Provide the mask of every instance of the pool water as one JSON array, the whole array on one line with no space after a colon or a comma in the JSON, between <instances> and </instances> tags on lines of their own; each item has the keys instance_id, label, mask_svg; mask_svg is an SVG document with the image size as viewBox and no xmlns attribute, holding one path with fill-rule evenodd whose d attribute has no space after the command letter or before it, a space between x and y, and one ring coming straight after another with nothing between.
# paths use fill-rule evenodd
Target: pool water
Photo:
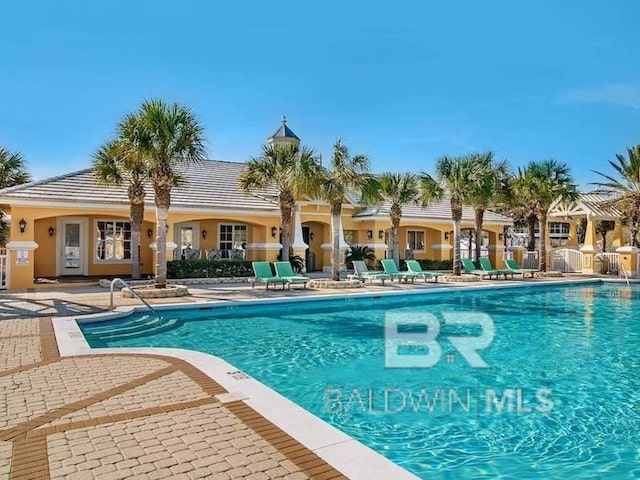
<instances>
[{"instance_id":1,"label":"pool water","mask_svg":"<svg viewBox=\"0 0 640 480\"><path fill-rule=\"evenodd\" d=\"M197 350L219 356L303 407L422 478L543 478L547 479L640 478L640 286L592 283L573 286L537 287L451 292L237 306L198 310L167 311L165 317L177 320L170 328L153 335L138 334L114 340L104 336L104 331L130 327L136 318L80 326L93 347L173 347ZM436 340L442 351L431 368L385 368L384 316L403 314L411 320L427 312L440 319L441 331ZM489 368L472 368L448 338L481 336L480 325L445 325L446 312L462 312L466 319L479 312L488 315L494 327L494 338L488 347L477 351ZM400 354L426 354L435 351L421 345L399 348ZM399 331L425 334L424 327L413 325Z\"/></svg>"}]
</instances>

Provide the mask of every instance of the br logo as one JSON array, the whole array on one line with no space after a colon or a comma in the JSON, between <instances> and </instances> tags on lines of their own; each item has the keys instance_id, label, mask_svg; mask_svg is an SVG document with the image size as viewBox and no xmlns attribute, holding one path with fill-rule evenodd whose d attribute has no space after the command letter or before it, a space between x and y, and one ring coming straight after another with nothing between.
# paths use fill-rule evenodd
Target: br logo
<instances>
[{"instance_id":1,"label":"br logo","mask_svg":"<svg viewBox=\"0 0 640 480\"><path fill-rule=\"evenodd\" d=\"M430 368L438 363L442 354L442 348L438 339L441 327L439 319L433 314L426 312L413 313L397 312L386 312L384 321L385 337L385 368ZM465 361L473 368L490 368L477 351L487 348L491 343L494 337L495 329L493 320L486 313L449 311L442 313L444 324L450 326L479 327L479 334L474 336L450 335L444 337L456 350ZM412 353L418 349L421 353Z\"/></svg>"}]
</instances>

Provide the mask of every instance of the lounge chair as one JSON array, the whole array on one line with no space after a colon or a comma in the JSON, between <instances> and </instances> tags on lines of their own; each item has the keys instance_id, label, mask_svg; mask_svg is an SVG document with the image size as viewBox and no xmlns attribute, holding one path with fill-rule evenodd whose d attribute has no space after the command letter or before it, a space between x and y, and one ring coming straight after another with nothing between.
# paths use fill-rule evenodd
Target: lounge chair
<instances>
[{"instance_id":1,"label":"lounge chair","mask_svg":"<svg viewBox=\"0 0 640 480\"><path fill-rule=\"evenodd\" d=\"M531 278L533 278L535 273L537 273L540 271L537 269L523 268L519 267L515 259L505 259L504 262L505 266L511 271L516 274L522 274L524 279L526 274L530 274Z\"/></svg>"},{"instance_id":2,"label":"lounge chair","mask_svg":"<svg viewBox=\"0 0 640 480\"><path fill-rule=\"evenodd\" d=\"M431 272L422 270L420 263L416 260L405 260L409 272L414 274L418 277L424 278L426 284L428 279L433 279L437 283L439 277L443 276L445 274L438 272Z\"/></svg>"},{"instance_id":3,"label":"lounge chair","mask_svg":"<svg viewBox=\"0 0 640 480\"><path fill-rule=\"evenodd\" d=\"M302 275L296 275L293 271L291 264L287 261L280 261L274 263L277 278L284 280L288 284L290 289L291 284L298 284L302 283L306 289L307 284L310 280L310 278L306 276Z\"/></svg>"},{"instance_id":4,"label":"lounge chair","mask_svg":"<svg viewBox=\"0 0 640 480\"><path fill-rule=\"evenodd\" d=\"M514 273L512 270L504 269L494 269L489 258L487 257L481 257L480 262L482 269L486 271L491 271L499 275L504 275L505 280L507 279L507 275L510 275L512 280Z\"/></svg>"},{"instance_id":5,"label":"lounge chair","mask_svg":"<svg viewBox=\"0 0 640 480\"><path fill-rule=\"evenodd\" d=\"M374 280L380 280L384 286L384 281L390 279L389 275L383 272L379 271L369 271L364 261L353 261L354 274L348 276L348 278L353 279L358 279L364 283L366 279L370 282Z\"/></svg>"},{"instance_id":6,"label":"lounge chair","mask_svg":"<svg viewBox=\"0 0 640 480\"><path fill-rule=\"evenodd\" d=\"M494 275L498 276L499 274L493 271L488 271L476 268L471 259L467 258L461 258L461 262L465 273L474 275L480 277L481 279L486 276L489 276L489 279L492 279L493 274Z\"/></svg>"},{"instance_id":7,"label":"lounge chair","mask_svg":"<svg viewBox=\"0 0 640 480\"><path fill-rule=\"evenodd\" d=\"M252 266L255 276L251 283L253 289L256 282L258 282L266 284L266 289L268 290L270 284L276 285L281 284L283 291L287 282L283 279L273 275L271 268L270 263L265 261L256 261L252 262Z\"/></svg>"},{"instance_id":8,"label":"lounge chair","mask_svg":"<svg viewBox=\"0 0 640 480\"><path fill-rule=\"evenodd\" d=\"M417 275L412 273L408 271L400 271L397 266L394 259L382 259L381 264L386 274L388 274L392 282L394 278L397 278L399 282L403 279L406 283L410 279L413 284Z\"/></svg>"}]
</instances>

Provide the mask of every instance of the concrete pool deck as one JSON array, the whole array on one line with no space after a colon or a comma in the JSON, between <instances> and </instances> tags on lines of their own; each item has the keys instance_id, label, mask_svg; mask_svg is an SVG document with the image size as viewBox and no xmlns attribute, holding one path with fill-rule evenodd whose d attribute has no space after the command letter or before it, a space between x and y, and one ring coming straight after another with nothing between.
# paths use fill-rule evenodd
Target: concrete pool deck
<instances>
[{"instance_id":1,"label":"concrete pool deck","mask_svg":"<svg viewBox=\"0 0 640 480\"><path fill-rule=\"evenodd\" d=\"M256 411L250 401L242 397L234 398L234 393L207 374L208 365L163 354L144 354L121 351L100 355L65 356L64 347L54 333L51 316L77 316L105 311L109 303L108 289L82 287L75 289L50 289L0 294L0 321L0 338L0 393L5 401L0 406L0 478L25 479L159 478L272 479L300 480L305 479L386 478L381 476L358 476L358 459L351 458L347 470L335 468L344 458L329 462L291 436L286 422L272 422ZM172 299L171 304L221 300L241 300L347 293L339 290L315 291L311 290L275 291L226 284L217 286L190 288L193 296ZM367 286L365 292L421 290L455 286L459 287L522 284L521 280L438 285L417 283ZM349 457L350 448L329 450L325 447L324 458ZM117 297L117 306L138 305L137 301ZM541 283L542 279L525 282L529 284ZM153 303L169 303L167 298Z\"/></svg>"}]
</instances>

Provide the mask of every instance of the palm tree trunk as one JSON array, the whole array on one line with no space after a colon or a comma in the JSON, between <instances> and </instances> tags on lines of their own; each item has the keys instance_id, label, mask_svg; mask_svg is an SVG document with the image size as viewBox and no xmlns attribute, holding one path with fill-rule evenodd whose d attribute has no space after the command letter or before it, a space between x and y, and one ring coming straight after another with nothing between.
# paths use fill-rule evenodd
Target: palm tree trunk
<instances>
[{"instance_id":1,"label":"palm tree trunk","mask_svg":"<svg viewBox=\"0 0 640 480\"><path fill-rule=\"evenodd\" d=\"M538 211L539 225L540 242L539 253L539 269L541 272L545 272L547 267L546 262L546 239L547 219L547 215L546 211Z\"/></svg>"},{"instance_id":2,"label":"palm tree trunk","mask_svg":"<svg viewBox=\"0 0 640 480\"><path fill-rule=\"evenodd\" d=\"M340 226L342 206L340 202L331 206L332 222L332 262L331 266L332 276L332 280L336 281L340 281L340 274L339 270L340 264Z\"/></svg>"},{"instance_id":3,"label":"palm tree trunk","mask_svg":"<svg viewBox=\"0 0 640 480\"><path fill-rule=\"evenodd\" d=\"M461 275L461 240L460 236L461 232L462 205L457 205L452 202L451 209L452 207L452 217L454 225L454 245L453 268L453 273L456 277Z\"/></svg>"},{"instance_id":4,"label":"palm tree trunk","mask_svg":"<svg viewBox=\"0 0 640 480\"><path fill-rule=\"evenodd\" d=\"M527 251L535 251L535 229L537 221L536 216L532 214L527 217L528 236L528 240Z\"/></svg>"},{"instance_id":5,"label":"palm tree trunk","mask_svg":"<svg viewBox=\"0 0 640 480\"><path fill-rule=\"evenodd\" d=\"M281 204L281 236L282 252L281 257L282 261L289 261L290 253L290 247L291 243L290 238L291 223L293 211L293 208L288 204Z\"/></svg>"},{"instance_id":6,"label":"palm tree trunk","mask_svg":"<svg viewBox=\"0 0 640 480\"><path fill-rule=\"evenodd\" d=\"M131 228L131 250L132 272L132 279L136 280L141 278L140 265L141 226L142 227L144 212L144 204L136 203L132 203L130 206Z\"/></svg>"},{"instance_id":7,"label":"palm tree trunk","mask_svg":"<svg viewBox=\"0 0 640 480\"><path fill-rule=\"evenodd\" d=\"M399 266L399 230L402 214L400 205L393 204L390 209L390 218L392 226L391 230L392 244L392 257L395 263L395 264Z\"/></svg>"},{"instance_id":8,"label":"palm tree trunk","mask_svg":"<svg viewBox=\"0 0 640 480\"><path fill-rule=\"evenodd\" d=\"M483 220L485 209L483 208L476 208L474 212L475 216L475 261L479 262L480 257L481 253L482 235L483 225Z\"/></svg>"},{"instance_id":9,"label":"palm tree trunk","mask_svg":"<svg viewBox=\"0 0 640 480\"><path fill-rule=\"evenodd\" d=\"M156 233L157 231L156 241L155 288L166 288L167 284L167 263L166 252L168 225L168 212L170 205L170 189L164 188L160 185L156 186L154 184L155 192L156 216ZM171 186L171 181L167 183Z\"/></svg>"}]
</instances>

